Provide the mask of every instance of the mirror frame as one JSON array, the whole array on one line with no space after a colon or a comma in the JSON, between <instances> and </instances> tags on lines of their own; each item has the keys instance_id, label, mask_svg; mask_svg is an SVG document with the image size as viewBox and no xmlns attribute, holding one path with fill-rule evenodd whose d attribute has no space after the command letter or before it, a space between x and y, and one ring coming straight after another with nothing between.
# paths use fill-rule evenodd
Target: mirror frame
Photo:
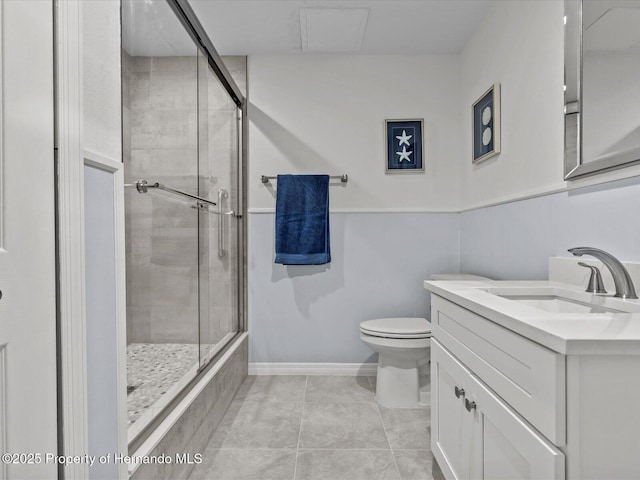
<instances>
[{"instance_id":1,"label":"mirror frame","mask_svg":"<svg viewBox=\"0 0 640 480\"><path fill-rule=\"evenodd\" d=\"M564 35L564 87L565 91L564 100L564 139L565 143L564 154L564 179L569 180L629 166L640 162L640 158L617 157L598 160L585 163L582 157L582 114L581 116L583 75L582 68L582 45L583 41L582 28L582 0L565 0Z\"/></svg>"}]
</instances>

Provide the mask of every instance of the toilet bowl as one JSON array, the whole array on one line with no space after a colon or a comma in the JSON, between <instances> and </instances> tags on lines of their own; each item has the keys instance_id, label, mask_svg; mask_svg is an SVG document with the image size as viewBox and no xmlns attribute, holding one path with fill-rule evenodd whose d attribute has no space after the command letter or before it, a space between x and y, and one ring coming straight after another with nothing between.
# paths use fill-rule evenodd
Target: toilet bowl
<instances>
[{"instance_id":1,"label":"toilet bowl","mask_svg":"<svg viewBox=\"0 0 640 480\"><path fill-rule=\"evenodd\" d=\"M378 353L376 396L378 404L390 408L410 408L420 406L420 394L421 378L428 377L431 329L431 325L425 318L383 318L364 321L360 324L360 338Z\"/></svg>"}]
</instances>

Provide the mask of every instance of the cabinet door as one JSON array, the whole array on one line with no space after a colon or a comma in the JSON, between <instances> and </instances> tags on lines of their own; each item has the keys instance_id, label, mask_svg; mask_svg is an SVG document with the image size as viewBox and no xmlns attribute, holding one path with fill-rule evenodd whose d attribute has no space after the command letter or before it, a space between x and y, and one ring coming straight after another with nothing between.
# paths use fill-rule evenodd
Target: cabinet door
<instances>
[{"instance_id":1,"label":"cabinet door","mask_svg":"<svg viewBox=\"0 0 640 480\"><path fill-rule=\"evenodd\" d=\"M530 480L534 479L547 480L563 480L565 476L565 455L543 437L478 380L473 377L470 391L476 407L469 412L474 422L472 437L472 444L483 448L474 448L471 478L481 478L487 480Z\"/></svg>"},{"instance_id":2,"label":"cabinet door","mask_svg":"<svg viewBox=\"0 0 640 480\"><path fill-rule=\"evenodd\" d=\"M565 456L491 391L436 340L432 339L432 451L447 480L476 479L497 480L565 480ZM465 391L458 399L455 392L456 387Z\"/></svg>"},{"instance_id":3,"label":"cabinet door","mask_svg":"<svg viewBox=\"0 0 640 480\"><path fill-rule=\"evenodd\" d=\"M470 478L471 460L471 429L474 428L472 417L464 408L464 394L462 390L467 391L471 382L471 378L467 370L443 349L439 343L432 339L431 349L432 407L431 414L432 420L431 439L432 451L445 476L449 480L465 480Z\"/></svg>"}]
</instances>

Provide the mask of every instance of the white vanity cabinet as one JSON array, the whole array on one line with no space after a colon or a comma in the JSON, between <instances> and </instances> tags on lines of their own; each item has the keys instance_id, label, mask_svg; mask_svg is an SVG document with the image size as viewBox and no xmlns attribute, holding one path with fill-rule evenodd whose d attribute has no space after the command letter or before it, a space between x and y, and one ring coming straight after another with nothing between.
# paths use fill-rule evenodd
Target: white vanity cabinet
<instances>
[{"instance_id":1,"label":"white vanity cabinet","mask_svg":"<svg viewBox=\"0 0 640 480\"><path fill-rule=\"evenodd\" d=\"M433 339L431 356L432 368L432 447L434 454L446 477L459 480L468 479L537 479L562 480L565 474L564 454L533 429L479 381L449 352Z\"/></svg>"},{"instance_id":2,"label":"white vanity cabinet","mask_svg":"<svg viewBox=\"0 0 640 480\"><path fill-rule=\"evenodd\" d=\"M622 317L603 329L596 319L584 325L580 338L568 340L565 352L542 344L557 345L558 335L549 336L540 326L534 331L524 320L512 329L502 325L511 325L516 317L505 310L494 308L483 292L474 299L474 291L457 289L447 298L448 291L441 287L444 296L432 293L431 394L431 439L432 451L447 480L483 479L596 480L627 480L640 478L640 322L638 340L594 341L592 337L613 331L636 330L631 317ZM474 312L476 303L482 315ZM581 321L573 317L565 322ZM546 326L545 319L539 325Z\"/></svg>"},{"instance_id":3,"label":"white vanity cabinet","mask_svg":"<svg viewBox=\"0 0 640 480\"><path fill-rule=\"evenodd\" d=\"M525 339L447 300L432 296L432 325L433 335L431 351L432 387L432 449L447 479L536 479L561 480L565 478L564 454L517 413L503 398L507 398L532 417L538 427L559 443L564 442L565 401L564 390L564 357Z\"/></svg>"}]
</instances>

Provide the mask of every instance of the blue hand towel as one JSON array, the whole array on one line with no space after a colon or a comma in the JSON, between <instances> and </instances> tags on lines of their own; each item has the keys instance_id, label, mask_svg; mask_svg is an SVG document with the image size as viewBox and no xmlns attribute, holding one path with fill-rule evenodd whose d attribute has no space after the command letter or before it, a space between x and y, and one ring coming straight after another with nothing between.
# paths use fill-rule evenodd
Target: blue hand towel
<instances>
[{"instance_id":1,"label":"blue hand towel","mask_svg":"<svg viewBox=\"0 0 640 480\"><path fill-rule=\"evenodd\" d=\"M329 226L329 175L277 175L276 223L276 254L275 263L290 265L319 265L331 262Z\"/></svg>"}]
</instances>

